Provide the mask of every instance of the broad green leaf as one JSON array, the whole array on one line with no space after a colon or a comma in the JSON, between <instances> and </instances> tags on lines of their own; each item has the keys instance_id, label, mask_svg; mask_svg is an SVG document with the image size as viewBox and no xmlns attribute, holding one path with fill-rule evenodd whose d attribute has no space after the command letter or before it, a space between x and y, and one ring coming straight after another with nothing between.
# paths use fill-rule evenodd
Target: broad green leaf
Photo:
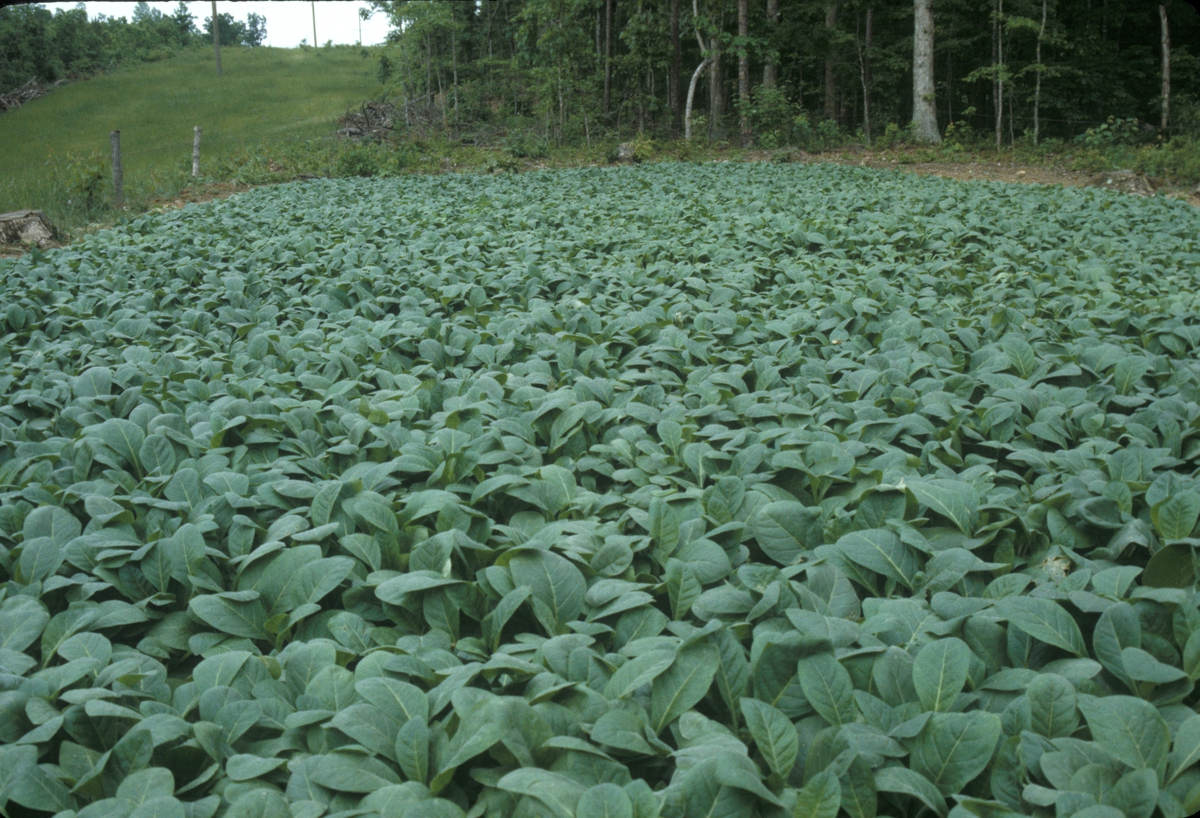
<instances>
[{"instance_id":1,"label":"broad green leaf","mask_svg":"<svg viewBox=\"0 0 1200 818\"><path fill-rule=\"evenodd\" d=\"M1142 576L1143 582L1148 588L1187 588L1194 582L1196 574L1194 553L1192 545L1185 543L1172 543L1163 547L1150 558Z\"/></svg>"},{"instance_id":2,"label":"broad green leaf","mask_svg":"<svg viewBox=\"0 0 1200 818\"><path fill-rule=\"evenodd\" d=\"M798 677L806 698L815 710L832 725L842 725L854 721L858 711L853 695L854 689L849 673L831 653L819 652L799 660Z\"/></svg>"},{"instance_id":3,"label":"broad green leaf","mask_svg":"<svg viewBox=\"0 0 1200 818\"><path fill-rule=\"evenodd\" d=\"M1076 706L1075 688L1068 680L1054 673L1041 673L1029 686L1026 691L1030 706L1031 729L1035 732L1050 739L1067 737L1073 734L1079 723L1079 716Z\"/></svg>"},{"instance_id":4,"label":"broad green leaf","mask_svg":"<svg viewBox=\"0 0 1200 818\"><path fill-rule=\"evenodd\" d=\"M1200 762L1200 715L1191 715L1180 724L1177 730L1169 758L1171 772L1167 784L1175 780L1186 769Z\"/></svg>"},{"instance_id":5,"label":"broad green leaf","mask_svg":"<svg viewBox=\"0 0 1200 818\"><path fill-rule=\"evenodd\" d=\"M193 597L188 606L190 612L203 622L221 632L235 636L266 640L272 638L266 629L268 614L257 591L241 591L228 593L204 595Z\"/></svg>"},{"instance_id":6,"label":"broad green leaf","mask_svg":"<svg viewBox=\"0 0 1200 818\"><path fill-rule=\"evenodd\" d=\"M758 545L769 558L782 565L789 565L795 562L799 556L821 544L822 538L821 512L819 508L804 505L795 501L771 502L759 508L750 523Z\"/></svg>"},{"instance_id":7,"label":"broad green leaf","mask_svg":"<svg viewBox=\"0 0 1200 818\"><path fill-rule=\"evenodd\" d=\"M955 637L947 637L930 643L921 648L914 660L912 671L912 679L921 703L926 710L944 712L949 710L965 686L972 653L965 642Z\"/></svg>"},{"instance_id":8,"label":"broad green leaf","mask_svg":"<svg viewBox=\"0 0 1200 818\"><path fill-rule=\"evenodd\" d=\"M798 735L793 724L782 712L756 699L742 698L739 703L747 727L754 739L757 747L772 771L782 780L786 780L798 757L799 745Z\"/></svg>"},{"instance_id":9,"label":"broad green leaf","mask_svg":"<svg viewBox=\"0 0 1200 818\"><path fill-rule=\"evenodd\" d=\"M621 787L613 783L602 783L591 787L580 796L575 811L575 818L634 818L634 806L628 795Z\"/></svg>"},{"instance_id":10,"label":"broad green leaf","mask_svg":"<svg viewBox=\"0 0 1200 818\"><path fill-rule=\"evenodd\" d=\"M894 766L876 770L874 776L876 790L906 795L916 799L942 818L948 814L948 808L944 797L930 781L918 773L901 766Z\"/></svg>"},{"instance_id":11,"label":"broad green leaf","mask_svg":"<svg viewBox=\"0 0 1200 818\"><path fill-rule=\"evenodd\" d=\"M112 387L112 371L105 367L91 367L71 380L72 389L77 397L86 398L109 395Z\"/></svg>"},{"instance_id":12,"label":"broad green leaf","mask_svg":"<svg viewBox=\"0 0 1200 818\"><path fill-rule=\"evenodd\" d=\"M141 469L138 454L145 440L145 434L139 426L131 421L117 418L110 418L96 428L95 433L100 441L124 464Z\"/></svg>"},{"instance_id":13,"label":"broad green leaf","mask_svg":"<svg viewBox=\"0 0 1200 818\"><path fill-rule=\"evenodd\" d=\"M1081 700L1078 705L1096 742L1117 759L1135 769L1148 769L1158 771L1166 761L1170 738L1167 726L1156 708L1144 700L1122 695L1115 695L1101 698Z\"/></svg>"},{"instance_id":14,"label":"broad green leaf","mask_svg":"<svg viewBox=\"0 0 1200 818\"><path fill-rule=\"evenodd\" d=\"M875 818L878 806L877 786L871 767L861 755L855 755L841 781L841 806L851 818Z\"/></svg>"},{"instance_id":15,"label":"broad green leaf","mask_svg":"<svg viewBox=\"0 0 1200 818\"><path fill-rule=\"evenodd\" d=\"M1146 769L1130 771L1124 775L1109 789L1100 795L1102 804L1118 809L1125 818L1151 818L1158 804L1159 790L1158 780L1154 771Z\"/></svg>"},{"instance_id":16,"label":"broad green leaf","mask_svg":"<svg viewBox=\"0 0 1200 818\"><path fill-rule=\"evenodd\" d=\"M116 796L130 801L139 806L152 799L163 797L173 796L175 791L175 779L170 770L159 767L154 767L133 772L121 782L116 791Z\"/></svg>"},{"instance_id":17,"label":"broad green leaf","mask_svg":"<svg viewBox=\"0 0 1200 818\"><path fill-rule=\"evenodd\" d=\"M841 789L836 774L831 770L825 770L811 777L798 793L793 813L794 818L835 818L841 806Z\"/></svg>"},{"instance_id":18,"label":"broad green leaf","mask_svg":"<svg viewBox=\"0 0 1200 818\"><path fill-rule=\"evenodd\" d=\"M651 729L658 735L669 724L696 705L708 691L716 672L718 658L716 649L708 643L700 642L681 649L665 672L655 677L651 683Z\"/></svg>"},{"instance_id":19,"label":"broad green leaf","mask_svg":"<svg viewBox=\"0 0 1200 818\"><path fill-rule=\"evenodd\" d=\"M424 717L417 716L409 720L398 730L394 745L395 756L404 775L410 780L423 783L428 780L430 760L429 755L430 732Z\"/></svg>"},{"instance_id":20,"label":"broad green leaf","mask_svg":"<svg viewBox=\"0 0 1200 818\"><path fill-rule=\"evenodd\" d=\"M1200 518L1200 495L1192 491L1184 491L1156 504L1151 510L1151 516L1157 533L1166 541L1182 539L1190 536Z\"/></svg>"},{"instance_id":21,"label":"broad green leaf","mask_svg":"<svg viewBox=\"0 0 1200 818\"><path fill-rule=\"evenodd\" d=\"M533 768L517 769L507 774L498 781L497 785L500 789L529 796L535 798L547 807L551 815L561 818L576 818L576 808L586 788L572 779L549 771Z\"/></svg>"},{"instance_id":22,"label":"broad green leaf","mask_svg":"<svg viewBox=\"0 0 1200 818\"><path fill-rule=\"evenodd\" d=\"M1187 674L1183 670L1161 662L1148 652L1137 647L1125 647L1121 653L1121 662L1126 675L1133 680L1161 685L1187 678Z\"/></svg>"},{"instance_id":23,"label":"broad green leaf","mask_svg":"<svg viewBox=\"0 0 1200 818\"><path fill-rule=\"evenodd\" d=\"M514 581L518 586L529 587L534 599L541 601L552 614L559 627L565 627L566 623L576 619L582 610L586 584L582 574L576 566L564 557L549 551L522 551L514 556L508 565Z\"/></svg>"},{"instance_id":24,"label":"broad green leaf","mask_svg":"<svg viewBox=\"0 0 1200 818\"><path fill-rule=\"evenodd\" d=\"M888 529L870 529L861 531L850 532L839 539L834 547L852 562L899 583L910 590L914 587L915 577L920 568L917 558L908 546L904 544L896 533Z\"/></svg>"},{"instance_id":25,"label":"broad green leaf","mask_svg":"<svg viewBox=\"0 0 1200 818\"><path fill-rule=\"evenodd\" d=\"M978 493L970 483L963 481L935 479L905 481L906 488L920 504L947 519L964 534L970 536L972 532L972 521L977 511L980 501Z\"/></svg>"},{"instance_id":26,"label":"broad green leaf","mask_svg":"<svg viewBox=\"0 0 1200 818\"><path fill-rule=\"evenodd\" d=\"M288 805L288 801L276 790L264 788L253 788L245 791L235 799L225 814L227 818L291 818L291 811Z\"/></svg>"},{"instance_id":27,"label":"broad green leaf","mask_svg":"<svg viewBox=\"0 0 1200 818\"><path fill-rule=\"evenodd\" d=\"M313 781L320 785L336 791L352 793L369 793L383 786L400 783L399 777L385 763L370 757L345 753L332 753L321 756L310 772Z\"/></svg>"},{"instance_id":28,"label":"broad green leaf","mask_svg":"<svg viewBox=\"0 0 1200 818\"><path fill-rule=\"evenodd\" d=\"M426 693L413 684L382 676L363 679L355 683L355 691L383 714L398 724L403 724L412 718L429 719L429 705Z\"/></svg>"},{"instance_id":29,"label":"broad green leaf","mask_svg":"<svg viewBox=\"0 0 1200 818\"><path fill-rule=\"evenodd\" d=\"M1002 732L1000 717L990 713L978 711L970 713L934 713L913 743L911 754L911 769L932 782L943 795L956 794L988 766Z\"/></svg>"},{"instance_id":30,"label":"broad green leaf","mask_svg":"<svg viewBox=\"0 0 1200 818\"><path fill-rule=\"evenodd\" d=\"M996 601L995 608L997 613L1032 637L1083 657L1087 657L1087 650L1078 624L1058 603L1051 599L1028 597L1006 597Z\"/></svg>"},{"instance_id":31,"label":"broad green leaf","mask_svg":"<svg viewBox=\"0 0 1200 818\"><path fill-rule=\"evenodd\" d=\"M1132 679L1125 673L1122 653L1126 647L1138 647L1141 643L1141 628L1136 611L1129 603L1121 602L1102 612L1094 629L1092 642L1097 660L1111 673L1132 689Z\"/></svg>"}]
</instances>

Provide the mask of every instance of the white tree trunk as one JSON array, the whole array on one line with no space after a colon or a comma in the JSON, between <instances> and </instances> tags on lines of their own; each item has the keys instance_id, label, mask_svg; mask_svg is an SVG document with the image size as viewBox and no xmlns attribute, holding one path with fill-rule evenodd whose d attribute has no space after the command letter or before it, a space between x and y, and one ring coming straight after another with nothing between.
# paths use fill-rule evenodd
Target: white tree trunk
<instances>
[{"instance_id":1,"label":"white tree trunk","mask_svg":"<svg viewBox=\"0 0 1200 818\"><path fill-rule=\"evenodd\" d=\"M692 133L692 113L695 90L700 76L708 65L712 57L707 51L699 27L699 21L698 0L693 0L693 26L696 39L703 57L702 61L693 74L689 86L685 109L685 140L690 140Z\"/></svg>"},{"instance_id":2,"label":"white tree trunk","mask_svg":"<svg viewBox=\"0 0 1200 818\"><path fill-rule=\"evenodd\" d=\"M932 0L914 0L913 99L913 120L916 130L916 136L919 141L938 145L941 141L936 118L934 70L934 21Z\"/></svg>"},{"instance_id":3,"label":"white tree trunk","mask_svg":"<svg viewBox=\"0 0 1200 818\"><path fill-rule=\"evenodd\" d=\"M709 63L709 57L706 56L693 73L689 86L685 110L685 140L690 140L692 135L692 117L693 103L696 86L699 78Z\"/></svg>"}]
</instances>

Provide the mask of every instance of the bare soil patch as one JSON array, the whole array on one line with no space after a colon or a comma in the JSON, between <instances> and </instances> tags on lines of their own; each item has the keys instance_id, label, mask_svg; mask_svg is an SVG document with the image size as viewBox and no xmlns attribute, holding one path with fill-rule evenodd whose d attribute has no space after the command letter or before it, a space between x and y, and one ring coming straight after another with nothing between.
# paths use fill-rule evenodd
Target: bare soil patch
<instances>
[{"instance_id":1,"label":"bare soil patch","mask_svg":"<svg viewBox=\"0 0 1200 818\"><path fill-rule=\"evenodd\" d=\"M807 161L830 161L836 164L898 170L924 175L933 175L965 181L997 181L1009 183L1057 185L1078 187L1097 186L1096 180L1107 175L1083 171L1074 171L1061 166L1044 166L1010 162L973 161L963 162L913 162L903 153L885 151L854 157L840 157L836 158L810 157ZM1166 196L1183 199L1194 206L1200 206L1200 188L1175 186L1158 179L1149 179L1153 187Z\"/></svg>"}]
</instances>

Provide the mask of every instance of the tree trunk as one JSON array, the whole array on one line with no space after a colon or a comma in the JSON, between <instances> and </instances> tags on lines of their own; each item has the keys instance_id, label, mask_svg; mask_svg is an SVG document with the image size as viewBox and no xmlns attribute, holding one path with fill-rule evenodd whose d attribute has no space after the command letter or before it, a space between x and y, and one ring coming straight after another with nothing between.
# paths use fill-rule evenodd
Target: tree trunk
<instances>
[{"instance_id":1,"label":"tree trunk","mask_svg":"<svg viewBox=\"0 0 1200 818\"><path fill-rule=\"evenodd\" d=\"M934 20L932 0L914 0L913 97L913 122L915 126L917 140L938 145L941 141L936 116L934 70Z\"/></svg>"},{"instance_id":2,"label":"tree trunk","mask_svg":"<svg viewBox=\"0 0 1200 818\"><path fill-rule=\"evenodd\" d=\"M1160 126L1164 131L1168 127L1170 91L1170 39L1167 10L1165 4L1159 4L1159 11L1161 26L1162 72L1162 93L1161 122Z\"/></svg>"},{"instance_id":3,"label":"tree trunk","mask_svg":"<svg viewBox=\"0 0 1200 818\"><path fill-rule=\"evenodd\" d=\"M692 133L692 113L695 90L700 76L708 65L710 61L710 56L706 50L700 30L698 0L692 0L693 10L693 29L702 57L702 61L694 71L690 81L684 113L684 139L690 141Z\"/></svg>"},{"instance_id":4,"label":"tree trunk","mask_svg":"<svg viewBox=\"0 0 1200 818\"><path fill-rule=\"evenodd\" d=\"M683 111L681 103L680 84L682 67L681 62L682 58L680 30L680 0L670 0L670 17L669 30L671 49L671 59L668 71L667 84L668 105L671 112L671 131L677 135L681 128Z\"/></svg>"},{"instance_id":5,"label":"tree trunk","mask_svg":"<svg viewBox=\"0 0 1200 818\"><path fill-rule=\"evenodd\" d=\"M739 49L738 74L741 141L742 149L748 149L752 147L753 141L749 117L750 101L750 87L748 49L747 43L748 35L748 0L738 0L738 35L740 43Z\"/></svg>"},{"instance_id":6,"label":"tree trunk","mask_svg":"<svg viewBox=\"0 0 1200 818\"><path fill-rule=\"evenodd\" d=\"M612 67L612 40L613 6L615 0L605 0L605 16L606 20L605 31L605 66L603 96L602 110L605 117L609 116L611 93Z\"/></svg>"},{"instance_id":7,"label":"tree trunk","mask_svg":"<svg viewBox=\"0 0 1200 818\"><path fill-rule=\"evenodd\" d=\"M762 85L766 88L774 88L776 83L776 73L777 69L776 62L777 57L772 46L767 48L767 62L764 64ZM767 0L766 15L771 39L773 40L774 32L777 28L779 20L778 0Z\"/></svg>"},{"instance_id":8,"label":"tree trunk","mask_svg":"<svg viewBox=\"0 0 1200 818\"><path fill-rule=\"evenodd\" d=\"M1036 45L1036 70L1033 121L1033 140L1035 147L1039 142L1040 119L1040 91L1043 67L1041 60L1041 52L1047 20L1047 0L1043 0L1042 7L1042 18Z\"/></svg>"},{"instance_id":9,"label":"tree trunk","mask_svg":"<svg viewBox=\"0 0 1200 818\"><path fill-rule=\"evenodd\" d=\"M426 97L429 103L432 103L434 96L432 89L432 83L433 77L432 73L431 50L431 42L428 34L426 37L426 47L427 89Z\"/></svg>"},{"instance_id":10,"label":"tree trunk","mask_svg":"<svg viewBox=\"0 0 1200 818\"><path fill-rule=\"evenodd\" d=\"M868 145L872 142L871 125L871 70L870 59L873 37L873 8L869 7L866 12L865 31L865 44L858 49L859 55L860 73L863 95L863 126L864 136ZM857 40L857 24L856 26L856 42Z\"/></svg>"},{"instance_id":11,"label":"tree trunk","mask_svg":"<svg viewBox=\"0 0 1200 818\"><path fill-rule=\"evenodd\" d=\"M457 128L459 122L459 109L458 86L457 58L456 53L456 34L452 28L451 33L452 56L453 78L453 91L454 101L455 123Z\"/></svg>"},{"instance_id":12,"label":"tree trunk","mask_svg":"<svg viewBox=\"0 0 1200 818\"><path fill-rule=\"evenodd\" d=\"M684 114L684 136L685 140L690 140L692 135L692 115L694 95L697 83L700 76L708 65L710 60L709 56L705 56L693 73L689 86Z\"/></svg>"},{"instance_id":13,"label":"tree trunk","mask_svg":"<svg viewBox=\"0 0 1200 818\"><path fill-rule=\"evenodd\" d=\"M723 134L722 122L724 115L724 97L722 85L722 72L720 42L718 36L714 34L710 39L709 49L711 54L710 65L709 92L709 132L711 138L721 138Z\"/></svg>"},{"instance_id":14,"label":"tree trunk","mask_svg":"<svg viewBox=\"0 0 1200 818\"><path fill-rule=\"evenodd\" d=\"M838 5L834 2L826 8L825 24L827 39L827 51L825 59L824 96L824 119L829 120L837 118L837 87L835 70L836 66L832 40L838 18Z\"/></svg>"},{"instance_id":15,"label":"tree trunk","mask_svg":"<svg viewBox=\"0 0 1200 818\"><path fill-rule=\"evenodd\" d=\"M222 68L220 50L219 30L216 0L212 0L212 28L216 67L216 72L218 76L222 74Z\"/></svg>"},{"instance_id":16,"label":"tree trunk","mask_svg":"<svg viewBox=\"0 0 1200 818\"><path fill-rule=\"evenodd\" d=\"M1003 12L1002 0L997 0L997 5L994 13L992 31L994 113L996 146L998 150L1002 147L1003 107L1002 51L1002 35L1001 20Z\"/></svg>"}]
</instances>

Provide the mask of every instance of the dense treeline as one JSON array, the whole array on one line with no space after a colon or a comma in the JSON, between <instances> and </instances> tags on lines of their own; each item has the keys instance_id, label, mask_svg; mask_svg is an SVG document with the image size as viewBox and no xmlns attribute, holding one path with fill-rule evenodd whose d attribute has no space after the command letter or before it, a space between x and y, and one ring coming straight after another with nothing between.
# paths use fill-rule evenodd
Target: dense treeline
<instances>
[{"instance_id":1,"label":"dense treeline","mask_svg":"<svg viewBox=\"0 0 1200 818\"><path fill-rule=\"evenodd\" d=\"M169 16L140 1L134 8L131 20L100 14L90 21L81 3L76 9L51 11L39 5L17 5L0 9L0 93L35 78L44 82L89 75L127 63L162 59L187 46L212 42L212 17L206 18L200 29L182 1ZM218 13L218 33L222 46L260 46L266 37L265 18L251 12L245 22L236 20L230 14Z\"/></svg>"},{"instance_id":2,"label":"dense treeline","mask_svg":"<svg viewBox=\"0 0 1200 818\"><path fill-rule=\"evenodd\" d=\"M407 125L455 129L532 123L551 141L583 141L603 130L639 131L657 135L683 135L689 96L693 99L692 132L761 146L861 132L868 139L914 126L914 41L922 40L914 22L930 0L484 0L472 3L375 1L376 10L388 15L393 29L381 58L381 75L402 99ZM966 127L1006 145L1023 139L1072 138L1105 124L1110 139L1153 140L1197 129L1200 70L1195 44L1200 41L1200 15L1183 0L1148 3L1143 0L936 0L932 5L932 60L925 59L932 94L922 92L931 134L933 114L940 134Z\"/></svg>"}]
</instances>

